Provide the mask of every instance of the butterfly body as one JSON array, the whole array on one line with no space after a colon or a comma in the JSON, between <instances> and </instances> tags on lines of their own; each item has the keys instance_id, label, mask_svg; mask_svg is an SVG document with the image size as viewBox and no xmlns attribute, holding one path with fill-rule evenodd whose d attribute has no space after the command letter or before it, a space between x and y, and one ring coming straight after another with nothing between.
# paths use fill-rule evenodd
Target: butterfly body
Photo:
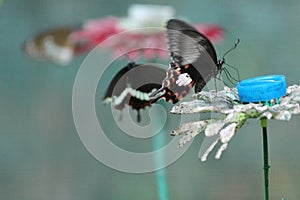
<instances>
[{"instance_id":1,"label":"butterfly body","mask_svg":"<svg viewBox=\"0 0 300 200\"><path fill-rule=\"evenodd\" d=\"M172 61L166 75L161 88L150 95L154 97L160 94L160 97L170 102L175 103L185 97L193 86L195 86L195 93L200 92L206 84L212 77L216 77L219 73L225 61L225 59L217 60L216 52L211 42L194 28L188 24L178 19L172 19L167 22L167 35L169 42L169 48L170 56Z\"/></svg>"}]
</instances>

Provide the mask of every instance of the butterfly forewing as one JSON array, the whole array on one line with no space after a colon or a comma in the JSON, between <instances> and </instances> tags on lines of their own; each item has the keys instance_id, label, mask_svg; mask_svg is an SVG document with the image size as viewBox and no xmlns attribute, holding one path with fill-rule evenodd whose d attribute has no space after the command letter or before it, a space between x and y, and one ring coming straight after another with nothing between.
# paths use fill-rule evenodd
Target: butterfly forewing
<instances>
[{"instance_id":1,"label":"butterfly forewing","mask_svg":"<svg viewBox=\"0 0 300 200\"><path fill-rule=\"evenodd\" d=\"M167 27L168 46L171 58L175 67L171 67L168 69L167 76L162 85L161 92L163 88L167 88L168 92L176 96L175 101L171 101L174 103L182 99L194 84L195 86L195 92L200 92L209 80L213 77L217 75L219 71L217 63L217 58L215 50L211 42L194 28L181 20L173 19L167 22ZM167 94L163 95L168 102Z\"/></svg>"},{"instance_id":2,"label":"butterfly forewing","mask_svg":"<svg viewBox=\"0 0 300 200\"><path fill-rule=\"evenodd\" d=\"M189 64L200 58L201 60L201 52L207 52L212 62L217 63L217 56L214 48L212 44L205 36L200 33L194 28L188 24L180 20L173 19L168 21L166 28L167 28L168 45L169 51L171 56L174 61L182 66L186 64ZM206 54L202 56L207 56Z\"/></svg>"}]
</instances>

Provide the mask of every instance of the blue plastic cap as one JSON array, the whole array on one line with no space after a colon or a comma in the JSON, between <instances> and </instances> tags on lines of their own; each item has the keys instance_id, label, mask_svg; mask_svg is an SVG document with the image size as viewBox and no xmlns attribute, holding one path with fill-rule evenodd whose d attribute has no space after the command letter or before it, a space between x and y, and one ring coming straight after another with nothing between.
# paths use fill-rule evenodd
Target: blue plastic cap
<instances>
[{"instance_id":1,"label":"blue plastic cap","mask_svg":"<svg viewBox=\"0 0 300 200\"><path fill-rule=\"evenodd\" d=\"M240 82L237 85L238 94L241 102L260 102L267 101L284 96L286 93L286 80L284 75L268 75L266 76L261 76L247 79Z\"/></svg>"}]
</instances>

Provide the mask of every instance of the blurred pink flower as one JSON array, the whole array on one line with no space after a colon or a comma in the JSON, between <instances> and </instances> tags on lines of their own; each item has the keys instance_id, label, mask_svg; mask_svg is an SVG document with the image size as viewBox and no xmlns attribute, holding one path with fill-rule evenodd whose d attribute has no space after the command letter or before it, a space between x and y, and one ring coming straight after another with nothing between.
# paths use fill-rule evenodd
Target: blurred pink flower
<instances>
[{"instance_id":1,"label":"blurred pink flower","mask_svg":"<svg viewBox=\"0 0 300 200\"><path fill-rule=\"evenodd\" d=\"M118 18L112 17L107 17L103 19L98 19L90 20L83 24L83 25L80 29L76 30L72 33L70 37L72 41L76 44L77 44L75 50L76 53L81 53L93 48L98 44L100 43L109 37L115 34L117 34L125 30L123 30L123 29L118 26L119 22Z\"/></svg>"},{"instance_id":2,"label":"blurred pink flower","mask_svg":"<svg viewBox=\"0 0 300 200\"><path fill-rule=\"evenodd\" d=\"M108 38L116 34L121 33L124 35L124 39L120 40L121 39L112 40L108 47L112 49L112 54L117 57L123 55L125 52L130 59L134 59L138 55L142 55L146 59L152 59L157 56L164 59L168 58L168 52L166 52L167 46L167 42L164 31L144 32L139 31L137 32L130 31L126 32L126 30L121 24L121 20L115 17L106 17L108 18L91 20L84 24L82 28L73 32L71 35L71 38L74 42L76 44L75 53L79 53L84 52L94 47ZM216 43L222 41L223 37L223 31L221 27L217 25L213 24L195 24L194 27L200 32L206 36L211 42ZM126 52L131 49L135 49L134 51Z\"/></svg>"},{"instance_id":3,"label":"blurred pink flower","mask_svg":"<svg viewBox=\"0 0 300 200\"><path fill-rule=\"evenodd\" d=\"M223 40L224 36L222 28L220 26L213 24L195 24L194 26L197 30L208 38L211 42L215 44L221 42Z\"/></svg>"}]
</instances>

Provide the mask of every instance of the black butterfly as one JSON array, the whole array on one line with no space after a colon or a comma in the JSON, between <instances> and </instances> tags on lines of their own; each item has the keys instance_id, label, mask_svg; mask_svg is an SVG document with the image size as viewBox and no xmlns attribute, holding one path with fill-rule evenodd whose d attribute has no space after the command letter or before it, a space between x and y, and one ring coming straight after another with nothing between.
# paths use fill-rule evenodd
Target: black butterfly
<instances>
[{"instance_id":1,"label":"black butterfly","mask_svg":"<svg viewBox=\"0 0 300 200\"><path fill-rule=\"evenodd\" d=\"M200 92L210 79L217 76L221 70L222 66L225 62L224 58L217 60L216 52L211 42L204 35L200 33L194 28L188 24L178 19L172 19L167 22L167 36L169 41L168 46L172 61L170 65L165 78L162 83L162 87L150 95L152 97L158 97L163 98L167 101L175 103L185 97L193 86L195 85L195 93Z\"/></svg>"},{"instance_id":2,"label":"black butterfly","mask_svg":"<svg viewBox=\"0 0 300 200\"><path fill-rule=\"evenodd\" d=\"M127 105L131 106L132 109L137 110L137 121L140 122L140 115L139 111L157 101L159 99L151 99L149 96L150 94L161 87L161 82L164 78L165 74L165 70L153 64L138 64L131 62L120 70L114 77L110 83L108 88L104 97L104 102L108 103L111 102L115 109L121 110Z\"/></svg>"}]
</instances>

